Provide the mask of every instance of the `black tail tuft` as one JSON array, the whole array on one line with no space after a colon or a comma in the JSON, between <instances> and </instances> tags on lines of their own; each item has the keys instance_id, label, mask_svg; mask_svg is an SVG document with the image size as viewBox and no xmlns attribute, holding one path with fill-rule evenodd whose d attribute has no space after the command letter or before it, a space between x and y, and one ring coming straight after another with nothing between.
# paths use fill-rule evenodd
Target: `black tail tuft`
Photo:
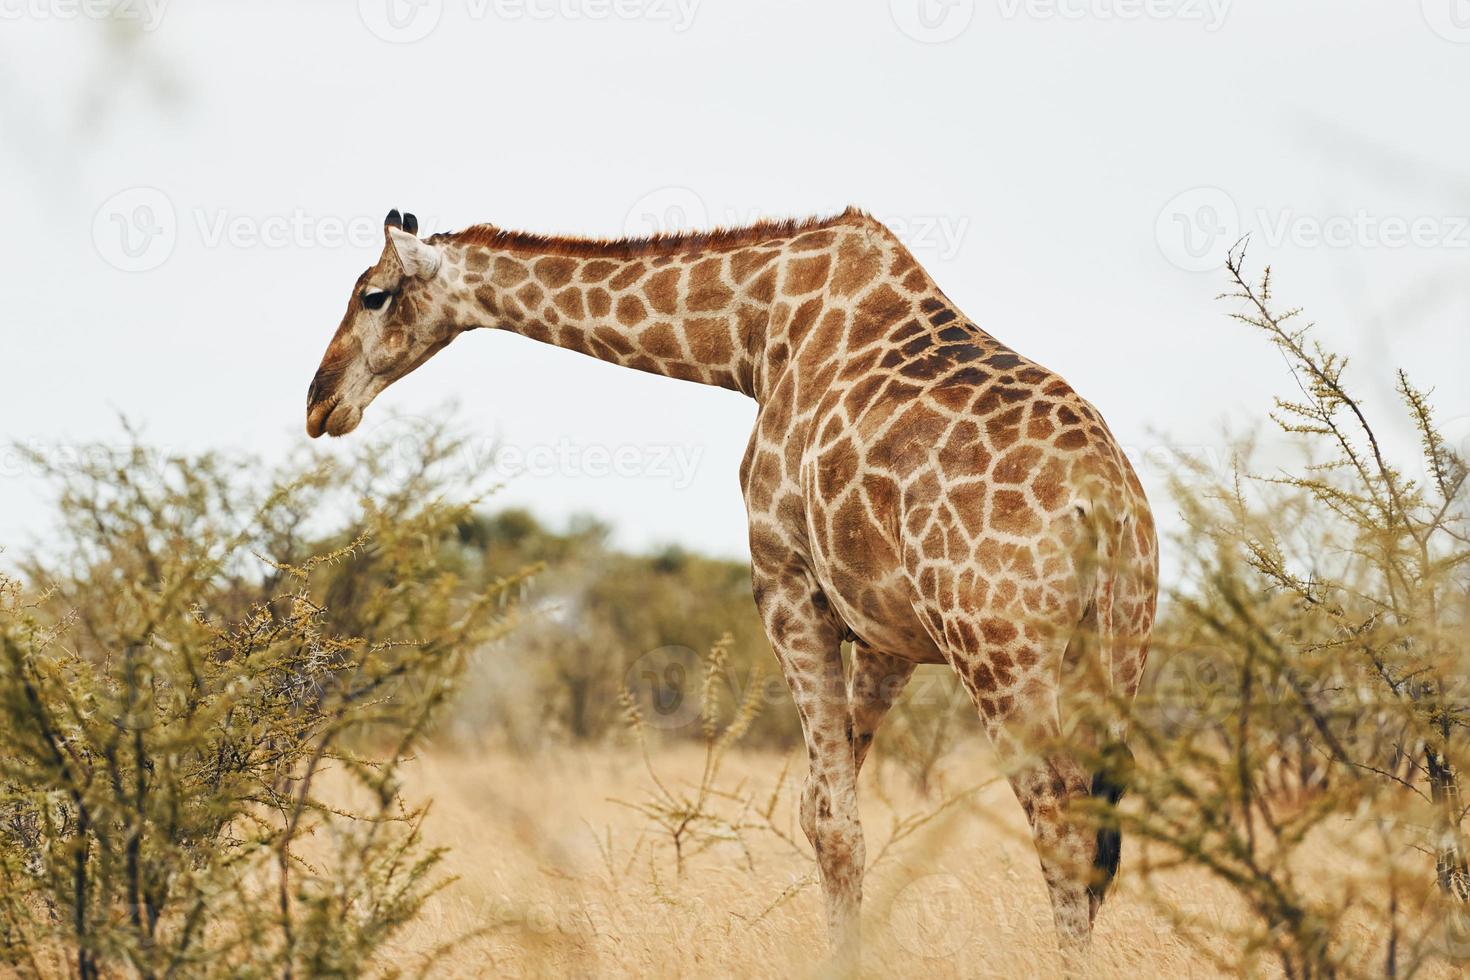
<instances>
[{"instance_id":1,"label":"black tail tuft","mask_svg":"<svg viewBox=\"0 0 1470 980\"><path fill-rule=\"evenodd\" d=\"M1123 742L1113 742L1105 747L1102 754L1102 766L1093 776L1091 795L1094 799L1106 800L1109 807L1114 807L1124 795L1134 767L1133 754ZM1101 904L1108 888L1116 874L1120 863L1122 837L1110 814L1102 817L1103 822L1097 831L1094 871L1088 886L1088 890L1094 912Z\"/></svg>"}]
</instances>

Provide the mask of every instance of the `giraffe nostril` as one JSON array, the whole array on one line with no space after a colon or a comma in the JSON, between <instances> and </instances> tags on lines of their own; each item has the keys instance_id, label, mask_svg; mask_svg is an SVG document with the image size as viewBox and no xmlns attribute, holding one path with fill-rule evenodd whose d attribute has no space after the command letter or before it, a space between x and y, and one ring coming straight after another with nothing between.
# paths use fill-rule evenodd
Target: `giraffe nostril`
<instances>
[{"instance_id":1,"label":"giraffe nostril","mask_svg":"<svg viewBox=\"0 0 1470 980\"><path fill-rule=\"evenodd\" d=\"M308 408L319 403L330 395L330 390L336 381L336 373L327 371L325 367L321 367L314 375L309 385L307 396Z\"/></svg>"}]
</instances>

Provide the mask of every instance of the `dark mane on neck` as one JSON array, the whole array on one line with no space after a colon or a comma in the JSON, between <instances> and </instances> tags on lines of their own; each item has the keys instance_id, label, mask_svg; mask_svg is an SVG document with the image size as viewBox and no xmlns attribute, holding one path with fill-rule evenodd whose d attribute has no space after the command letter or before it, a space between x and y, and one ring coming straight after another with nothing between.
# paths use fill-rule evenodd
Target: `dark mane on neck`
<instances>
[{"instance_id":1,"label":"dark mane on neck","mask_svg":"<svg viewBox=\"0 0 1470 980\"><path fill-rule=\"evenodd\" d=\"M820 230L867 215L859 209L850 207L835 216L762 220L746 227L662 233L642 238L601 239L557 236L507 230L488 224L474 225L459 231L437 234L430 237L429 242L479 245L508 250L583 257L632 258L734 248L790 237L804 232Z\"/></svg>"}]
</instances>

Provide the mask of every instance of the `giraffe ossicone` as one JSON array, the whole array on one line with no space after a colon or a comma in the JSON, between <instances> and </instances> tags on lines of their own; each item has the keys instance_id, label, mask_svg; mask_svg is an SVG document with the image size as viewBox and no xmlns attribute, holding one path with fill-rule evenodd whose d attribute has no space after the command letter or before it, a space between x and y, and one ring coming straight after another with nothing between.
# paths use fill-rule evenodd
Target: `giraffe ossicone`
<instances>
[{"instance_id":1,"label":"giraffe ossicone","mask_svg":"<svg viewBox=\"0 0 1470 980\"><path fill-rule=\"evenodd\" d=\"M640 370L732 389L756 399L759 412L740 472L748 512L755 602L800 714L809 758L800 820L817 856L832 943L844 956L856 953L865 851L857 804L858 773L882 718L918 664L949 664L972 697L1033 831L1063 946L1081 948L1118 864L1120 840L1108 824L1077 817L1078 800L1117 805L1129 770L1120 710L1105 724L1087 701L1126 708L1141 679L1157 595L1157 541L1142 486L1099 413L1059 376L1006 347L958 311L895 235L873 217L851 208L831 218L760 223L745 228L614 241L540 236L483 225L420 239L413 215L388 214L382 257L354 284L347 311L309 388L306 428L311 435L350 433L376 395L470 329L496 328ZM853 639L851 670L844 671L840 644Z\"/></svg>"}]
</instances>

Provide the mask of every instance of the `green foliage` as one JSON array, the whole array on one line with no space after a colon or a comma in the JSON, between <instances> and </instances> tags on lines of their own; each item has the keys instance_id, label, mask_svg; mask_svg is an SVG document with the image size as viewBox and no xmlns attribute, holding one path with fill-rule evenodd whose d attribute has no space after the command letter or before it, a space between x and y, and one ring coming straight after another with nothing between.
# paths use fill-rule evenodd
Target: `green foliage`
<instances>
[{"instance_id":1,"label":"green foliage","mask_svg":"<svg viewBox=\"0 0 1470 980\"><path fill-rule=\"evenodd\" d=\"M619 699L630 687L644 712L677 711L687 724L660 727L660 737L697 741L695 678L704 677L700 654L711 636L732 635L717 679L724 696L736 701L755 696L761 708L743 742L750 746L781 747L802 744L799 721L783 680L768 669L775 661L753 603L748 564L671 547L651 554L628 554L608 545L609 528L584 519L565 532L556 533L522 510L475 515L459 532L471 565L494 577L531 564L542 568L520 626L492 656L476 661L452 713L453 731L470 741L497 734L526 749L553 739L595 742L621 734ZM879 765L892 761L927 792L945 753L961 736L978 734L978 720L968 697L947 667L921 668L880 734Z\"/></svg>"},{"instance_id":2,"label":"green foliage","mask_svg":"<svg viewBox=\"0 0 1470 980\"><path fill-rule=\"evenodd\" d=\"M1343 358L1319 346L1294 314L1275 310L1269 270L1258 285L1246 281L1240 251L1229 261L1242 321L1277 345L1301 394L1278 402L1275 418L1303 446L1300 466L1258 477L1240 469L1222 481L1200 471L1178 481L1175 489L1187 526L1176 547L1192 563L1156 629L1154 662L1133 723L1133 744L1147 753L1132 780L1133 803L1111 818L1148 843L1145 884L1165 883L1174 867L1204 868L1229 884L1251 914L1237 939L1242 959L1221 966L1245 970L1260 956L1272 957L1288 977L1410 974L1435 958L1470 955L1455 924L1463 920L1467 889L1461 781L1467 762L1466 626L1470 586L1465 464L1437 434L1427 396L1399 375L1398 394L1420 443L1421 458L1396 468L1367 408L1346 388ZM1332 855L1331 877L1318 874L1323 853ZM1349 926L1355 916L1370 931L1367 942ZM1216 932L1221 922L1183 923Z\"/></svg>"},{"instance_id":3,"label":"green foliage","mask_svg":"<svg viewBox=\"0 0 1470 980\"><path fill-rule=\"evenodd\" d=\"M454 730L472 739L499 732L521 747L536 747L548 739L595 741L621 733L619 699L651 662L679 664L689 679L700 674L698 653L711 637L732 634L718 681L727 697L740 701L755 683L762 708L747 739L750 744L789 744L800 738L798 720L782 683L762 673L774 660L753 605L748 564L671 549L651 554L628 554L608 546L606 528L585 521L565 533L553 532L522 511L477 516L462 532L488 574L499 574L528 563L544 563L523 625L495 653L474 668L454 713ZM662 730L668 738L699 739L693 690L663 690L664 697L689 701L689 724Z\"/></svg>"},{"instance_id":4,"label":"green foliage","mask_svg":"<svg viewBox=\"0 0 1470 980\"><path fill-rule=\"evenodd\" d=\"M942 776L945 759L962 739L979 735L978 714L971 699L955 673L946 667L936 665L928 668L920 667L878 732L874 756L875 765L898 767L921 795L930 796L938 789L943 796Z\"/></svg>"},{"instance_id":5,"label":"green foliage","mask_svg":"<svg viewBox=\"0 0 1470 980\"><path fill-rule=\"evenodd\" d=\"M514 578L468 584L457 570L457 529L469 519L471 502L448 503L430 465L401 477L375 467L382 447L370 446L345 470L312 456L265 480L253 460L153 455L135 442L124 451L89 446L75 466L34 459L57 483L61 546L22 565L39 594L0 579L0 869L0 964L28 976L343 976L371 974L384 947L443 881L438 854L419 837L424 812L398 796L399 771L452 693L466 654L501 635ZM454 447L440 432L426 432L423 462L442 460Z\"/></svg>"},{"instance_id":6,"label":"green foliage","mask_svg":"<svg viewBox=\"0 0 1470 980\"><path fill-rule=\"evenodd\" d=\"M704 745L704 759L698 784L683 787L660 777L650 755L642 711L632 693L625 691L618 697L626 723L638 740L646 770L653 788L643 801L622 803L646 819L666 839L674 852L677 872L682 878L689 858L721 842L737 844L745 851L747 863L751 858L743 836L753 801L720 787L721 768L727 752L744 737L760 710L759 685L752 685L727 719L723 718L720 690L733 637L727 633L710 648L705 658L703 678L699 694L699 733ZM722 812L721 804L736 812L732 815Z\"/></svg>"}]
</instances>

